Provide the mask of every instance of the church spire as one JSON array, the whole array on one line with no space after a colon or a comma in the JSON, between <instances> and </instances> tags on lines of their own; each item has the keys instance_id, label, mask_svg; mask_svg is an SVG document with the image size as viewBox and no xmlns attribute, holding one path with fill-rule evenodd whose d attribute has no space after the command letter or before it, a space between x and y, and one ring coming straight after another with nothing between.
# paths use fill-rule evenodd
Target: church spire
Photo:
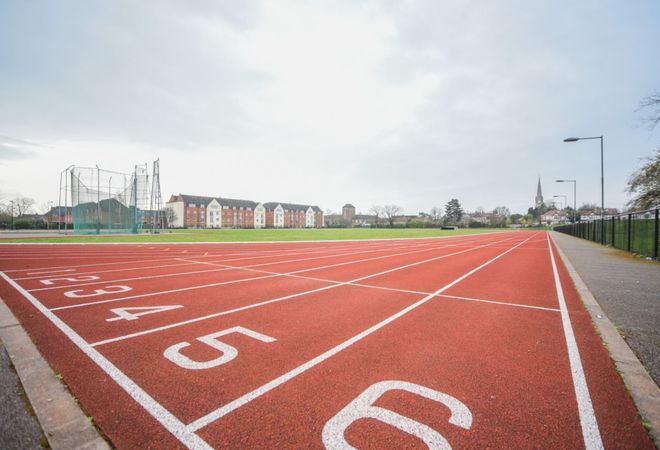
<instances>
[{"instance_id":1,"label":"church spire","mask_svg":"<svg viewBox=\"0 0 660 450\"><path fill-rule=\"evenodd\" d=\"M538 178L537 193L535 199L535 206L536 208L540 207L543 203L543 199L541 185L540 176L540 174Z\"/></svg>"}]
</instances>

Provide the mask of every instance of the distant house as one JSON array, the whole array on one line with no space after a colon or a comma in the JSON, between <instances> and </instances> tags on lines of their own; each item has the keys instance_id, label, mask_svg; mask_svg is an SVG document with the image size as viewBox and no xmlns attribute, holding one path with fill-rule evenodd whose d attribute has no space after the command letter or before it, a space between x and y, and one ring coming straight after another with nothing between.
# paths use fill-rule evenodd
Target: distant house
<instances>
[{"instance_id":1,"label":"distant house","mask_svg":"<svg viewBox=\"0 0 660 450\"><path fill-rule=\"evenodd\" d=\"M601 219L601 211L600 207L595 209L579 209L580 217L580 221L589 221L589 222ZM615 215L619 214L619 211L615 208L605 208L604 212L605 212L604 216L608 216Z\"/></svg>"},{"instance_id":2,"label":"distant house","mask_svg":"<svg viewBox=\"0 0 660 450\"><path fill-rule=\"evenodd\" d=\"M56 223L63 223L72 224L72 210L71 206L54 206L47 212L43 215L43 220L49 224Z\"/></svg>"},{"instance_id":3,"label":"distant house","mask_svg":"<svg viewBox=\"0 0 660 450\"><path fill-rule=\"evenodd\" d=\"M561 211L556 209L553 209L548 211L540 216L540 223L546 225L552 225L567 222L568 217L565 211Z\"/></svg>"}]
</instances>

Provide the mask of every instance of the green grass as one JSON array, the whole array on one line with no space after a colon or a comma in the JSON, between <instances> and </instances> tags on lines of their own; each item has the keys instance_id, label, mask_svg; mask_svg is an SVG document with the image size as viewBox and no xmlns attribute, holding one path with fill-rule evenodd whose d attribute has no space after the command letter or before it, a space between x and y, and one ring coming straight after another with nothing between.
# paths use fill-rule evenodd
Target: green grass
<instances>
[{"instance_id":1,"label":"green grass","mask_svg":"<svg viewBox=\"0 0 660 450\"><path fill-rule=\"evenodd\" d=\"M235 230L223 229L207 229L169 230L159 234L117 235L69 236L14 239L4 239L0 242L77 243L128 242L144 243L161 242L200 242L281 241L335 240L358 239L385 239L433 237L475 234L507 230L503 229L468 229L450 230L405 228L399 229L377 228L379 229L358 228L340 229L239 229Z\"/></svg>"}]
</instances>

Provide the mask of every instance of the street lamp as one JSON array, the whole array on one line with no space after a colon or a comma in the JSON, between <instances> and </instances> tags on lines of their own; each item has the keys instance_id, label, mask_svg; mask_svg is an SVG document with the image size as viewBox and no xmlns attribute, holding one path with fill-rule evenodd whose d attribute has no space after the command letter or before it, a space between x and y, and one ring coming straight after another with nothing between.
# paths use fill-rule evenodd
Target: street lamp
<instances>
[{"instance_id":1,"label":"street lamp","mask_svg":"<svg viewBox=\"0 0 660 450\"><path fill-rule=\"evenodd\" d=\"M563 142L576 142L582 140L600 139L601 159L601 242L603 245L605 241L604 222L604 173L603 140L603 136L583 137L573 137L565 138Z\"/></svg>"},{"instance_id":2,"label":"street lamp","mask_svg":"<svg viewBox=\"0 0 660 450\"><path fill-rule=\"evenodd\" d=\"M573 221L575 224L576 220L576 216L577 212L576 205L576 180L562 179L558 179L560 180L554 180L559 183L566 182L570 182L574 184L574 202Z\"/></svg>"},{"instance_id":3,"label":"street lamp","mask_svg":"<svg viewBox=\"0 0 660 450\"><path fill-rule=\"evenodd\" d=\"M565 195L553 195L553 198L559 198L563 197L563 203L561 203L562 207L560 210L560 211L565 209L568 205L567 200L567 196ZM561 215L560 216L561 218Z\"/></svg>"}]
</instances>

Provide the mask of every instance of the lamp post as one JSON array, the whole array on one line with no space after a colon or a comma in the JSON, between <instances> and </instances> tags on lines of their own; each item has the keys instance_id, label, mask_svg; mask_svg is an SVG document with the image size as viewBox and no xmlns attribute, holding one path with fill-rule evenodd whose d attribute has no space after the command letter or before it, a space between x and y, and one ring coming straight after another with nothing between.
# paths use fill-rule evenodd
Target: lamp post
<instances>
[{"instance_id":1,"label":"lamp post","mask_svg":"<svg viewBox=\"0 0 660 450\"><path fill-rule=\"evenodd\" d=\"M561 210L565 209L568 206L567 197L566 195L553 195L553 198L559 198L563 197L563 201Z\"/></svg>"},{"instance_id":2,"label":"lamp post","mask_svg":"<svg viewBox=\"0 0 660 450\"><path fill-rule=\"evenodd\" d=\"M565 138L563 142L576 142L582 140L600 139L601 161L601 242L603 245L605 241L604 224L604 168L603 145L603 136L583 137L573 137Z\"/></svg>"},{"instance_id":3,"label":"lamp post","mask_svg":"<svg viewBox=\"0 0 660 450\"><path fill-rule=\"evenodd\" d=\"M574 184L574 205L573 218L573 222L577 222L576 217L577 212L576 205L576 180L560 179L558 180L554 180L559 183L566 182L570 182Z\"/></svg>"}]
</instances>

